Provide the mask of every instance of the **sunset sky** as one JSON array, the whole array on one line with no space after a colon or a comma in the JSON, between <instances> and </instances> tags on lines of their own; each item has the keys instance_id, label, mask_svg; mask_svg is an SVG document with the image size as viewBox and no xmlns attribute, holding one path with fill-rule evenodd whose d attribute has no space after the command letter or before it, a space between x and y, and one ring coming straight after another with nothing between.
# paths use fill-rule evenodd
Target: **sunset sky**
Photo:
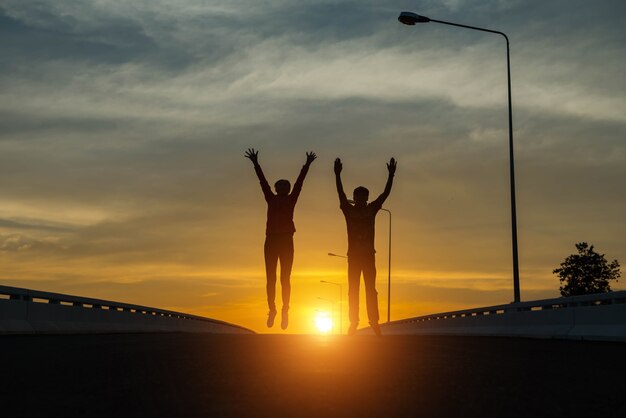
<instances>
[{"instance_id":1,"label":"sunset sky","mask_svg":"<svg viewBox=\"0 0 626 418\"><path fill-rule=\"evenodd\" d=\"M509 35L511 48L521 284L522 301L558 296L559 281L551 272L582 240L594 245L599 252L626 265L626 3L618 0L351 1L219 0L2 0L0 10L0 284L136 303L208 316L267 332L263 251L266 205L245 149L255 147L270 184L281 177L294 181L310 149L317 153L296 208L295 254L290 332L314 332L315 312L337 308L338 289L319 280L344 282L344 331L347 325L346 261L326 253L346 254L346 232L335 189L332 162L341 156L345 190L364 184L375 198L384 188L389 157L399 160L394 188L385 206L393 212L392 319L457 309L507 303L513 299L508 166L505 43L500 36L432 23L409 27L396 21L400 10L412 10L437 19L500 30ZM378 283L382 320L387 320L387 213L380 212L377 223ZM626 289L623 279L612 288ZM368 323L363 309L361 325Z\"/></svg>"}]
</instances>

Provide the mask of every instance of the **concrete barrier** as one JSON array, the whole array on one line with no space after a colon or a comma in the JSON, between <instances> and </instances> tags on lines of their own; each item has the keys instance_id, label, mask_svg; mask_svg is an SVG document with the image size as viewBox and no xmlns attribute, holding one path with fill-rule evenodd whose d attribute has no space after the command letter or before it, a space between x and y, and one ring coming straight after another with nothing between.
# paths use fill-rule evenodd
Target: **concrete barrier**
<instances>
[{"instance_id":1,"label":"concrete barrier","mask_svg":"<svg viewBox=\"0 0 626 418\"><path fill-rule=\"evenodd\" d=\"M227 333L249 334L254 332L248 329L222 321L184 313L125 303L5 286L0 286L0 334L78 333L105 333L164 332Z\"/></svg>"},{"instance_id":2,"label":"concrete barrier","mask_svg":"<svg viewBox=\"0 0 626 418\"><path fill-rule=\"evenodd\" d=\"M564 298L549 299L478 308L428 315L389 322L381 325L383 334L463 335L468 336L505 336L586 340L626 341L626 291L604 293ZM358 331L362 334L371 334L372 330L368 327Z\"/></svg>"}]
</instances>

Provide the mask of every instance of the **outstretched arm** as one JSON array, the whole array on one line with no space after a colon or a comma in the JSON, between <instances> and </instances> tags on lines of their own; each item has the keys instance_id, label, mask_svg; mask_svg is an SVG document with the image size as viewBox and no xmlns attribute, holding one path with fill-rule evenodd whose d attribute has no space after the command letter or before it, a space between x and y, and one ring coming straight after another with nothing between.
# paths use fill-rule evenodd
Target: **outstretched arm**
<instances>
[{"instance_id":1,"label":"outstretched arm","mask_svg":"<svg viewBox=\"0 0 626 418\"><path fill-rule=\"evenodd\" d=\"M389 163L387 163L388 175L388 179L385 188L383 192L376 200L372 202L372 205L382 207L382 206L389 195L391 191L393 183L393 179L396 171L397 163L395 159L391 158Z\"/></svg>"},{"instance_id":2,"label":"outstretched arm","mask_svg":"<svg viewBox=\"0 0 626 418\"><path fill-rule=\"evenodd\" d=\"M334 165L334 169L336 180L336 185L341 208L345 207L349 205L348 200L344 191L341 178L342 164L340 158L336 158Z\"/></svg>"},{"instance_id":3,"label":"outstretched arm","mask_svg":"<svg viewBox=\"0 0 626 418\"><path fill-rule=\"evenodd\" d=\"M269 201L274 195L266 179L259 163L258 162L258 152L253 148L249 148L245 153L245 157L251 160L254 166L255 171L260 182L261 187L266 201Z\"/></svg>"},{"instance_id":4,"label":"outstretched arm","mask_svg":"<svg viewBox=\"0 0 626 418\"><path fill-rule=\"evenodd\" d=\"M292 191L290 195L294 198L297 199L301 191L303 184L305 178L308 172L308 170L311 164L317 157L315 153L311 151L306 153L306 161L295 183Z\"/></svg>"}]
</instances>

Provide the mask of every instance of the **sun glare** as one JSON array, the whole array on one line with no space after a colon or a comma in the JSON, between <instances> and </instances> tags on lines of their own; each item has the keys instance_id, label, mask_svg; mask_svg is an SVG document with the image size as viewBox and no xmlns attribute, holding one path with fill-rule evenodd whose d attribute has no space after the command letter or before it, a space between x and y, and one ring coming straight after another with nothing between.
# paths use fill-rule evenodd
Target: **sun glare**
<instances>
[{"instance_id":1,"label":"sun glare","mask_svg":"<svg viewBox=\"0 0 626 418\"><path fill-rule=\"evenodd\" d=\"M324 312L317 312L314 321L316 327L320 333L325 334L330 333L333 327L333 323L332 319L328 313Z\"/></svg>"}]
</instances>

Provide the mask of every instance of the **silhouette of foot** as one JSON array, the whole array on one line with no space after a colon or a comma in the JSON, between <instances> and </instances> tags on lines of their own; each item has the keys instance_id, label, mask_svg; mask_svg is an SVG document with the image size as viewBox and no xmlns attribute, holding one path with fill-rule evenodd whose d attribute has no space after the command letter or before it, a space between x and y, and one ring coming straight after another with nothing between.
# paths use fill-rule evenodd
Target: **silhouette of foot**
<instances>
[{"instance_id":1,"label":"silhouette of foot","mask_svg":"<svg viewBox=\"0 0 626 418\"><path fill-rule=\"evenodd\" d=\"M378 323L372 323L370 325L375 334L379 337L381 337L381 331L380 327Z\"/></svg>"},{"instance_id":2,"label":"silhouette of foot","mask_svg":"<svg viewBox=\"0 0 626 418\"><path fill-rule=\"evenodd\" d=\"M267 323L267 327L269 328L273 327L275 318L277 313L278 312L274 309L273 309L269 311L268 316Z\"/></svg>"},{"instance_id":3,"label":"silhouette of foot","mask_svg":"<svg viewBox=\"0 0 626 418\"><path fill-rule=\"evenodd\" d=\"M354 336L356 333L358 324L352 323L354 324L351 324L348 330L348 336Z\"/></svg>"},{"instance_id":4,"label":"silhouette of foot","mask_svg":"<svg viewBox=\"0 0 626 418\"><path fill-rule=\"evenodd\" d=\"M283 330L287 329L289 320L288 317L288 309L283 308L282 310L281 327Z\"/></svg>"}]
</instances>

